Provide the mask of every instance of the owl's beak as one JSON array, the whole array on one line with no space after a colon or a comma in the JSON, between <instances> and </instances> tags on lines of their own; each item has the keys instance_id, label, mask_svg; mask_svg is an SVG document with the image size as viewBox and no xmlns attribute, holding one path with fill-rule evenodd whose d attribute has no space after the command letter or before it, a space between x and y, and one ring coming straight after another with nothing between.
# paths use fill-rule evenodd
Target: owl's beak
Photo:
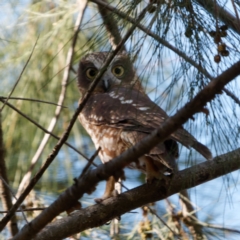
<instances>
[{"instance_id":1,"label":"owl's beak","mask_svg":"<svg viewBox=\"0 0 240 240\"><path fill-rule=\"evenodd\" d=\"M103 79L103 84L105 92L106 91L106 89L107 91L110 86L109 81L107 79Z\"/></svg>"}]
</instances>

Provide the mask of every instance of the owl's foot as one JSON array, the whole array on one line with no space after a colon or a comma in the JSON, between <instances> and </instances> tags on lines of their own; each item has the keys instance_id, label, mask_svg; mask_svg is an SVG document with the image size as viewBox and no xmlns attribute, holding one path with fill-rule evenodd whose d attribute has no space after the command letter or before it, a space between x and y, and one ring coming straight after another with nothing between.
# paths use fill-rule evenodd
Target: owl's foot
<instances>
[{"instance_id":1,"label":"owl's foot","mask_svg":"<svg viewBox=\"0 0 240 240\"><path fill-rule=\"evenodd\" d=\"M146 176L146 182L150 184L152 183L154 179L160 180L164 180L163 179L167 181L167 180L170 178L162 173L159 173L158 171L158 176L157 177L155 176L150 175L152 176Z\"/></svg>"},{"instance_id":2,"label":"owl's foot","mask_svg":"<svg viewBox=\"0 0 240 240\"><path fill-rule=\"evenodd\" d=\"M115 179L112 175L108 180L106 184L106 186L104 194L101 198L98 198L94 199L96 203L100 203L106 199L108 199L108 198L117 196L118 194L117 190L114 189L115 185Z\"/></svg>"},{"instance_id":3,"label":"owl's foot","mask_svg":"<svg viewBox=\"0 0 240 240\"><path fill-rule=\"evenodd\" d=\"M146 182L151 184L154 179L162 180L163 179L167 179L167 175L166 177L162 172L159 172L159 170L157 170L154 164L152 159L150 158L145 158L146 170Z\"/></svg>"},{"instance_id":4,"label":"owl's foot","mask_svg":"<svg viewBox=\"0 0 240 240\"><path fill-rule=\"evenodd\" d=\"M158 172L153 172L153 171L151 172L147 172L146 174L146 178L145 178L147 183L151 184L152 183L154 179L160 180L164 179L167 180L168 178L167 176L162 173Z\"/></svg>"},{"instance_id":5,"label":"owl's foot","mask_svg":"<svg viewBox=\"0 0 240 240\"><path fill-rule=\"evenodd\" d=\"M100 198L96 198L93 200L97 203L100 203L105 200L112 197L116 197L118 194L117 190L113 190L111 193L105 194L104 192L104 195Z\"/></svg>"}]
</instances>

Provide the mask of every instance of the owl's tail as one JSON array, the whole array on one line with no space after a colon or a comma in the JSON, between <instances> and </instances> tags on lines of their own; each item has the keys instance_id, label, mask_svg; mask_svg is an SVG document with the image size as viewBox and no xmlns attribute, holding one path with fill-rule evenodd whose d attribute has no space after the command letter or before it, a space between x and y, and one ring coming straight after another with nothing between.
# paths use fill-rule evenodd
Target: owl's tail
<instances>
[{"instance_id":1,"label":"owl's tail","mask_svg":"<svg viewBox=\"0 0 240 240\"><path fill-rule=\"evenodd\" d=\"M179 129L171 135L171 138L179 142L183 145L188 148L193 148L197 151L204 157L208 160L212 160L212 154L210 150L204 145L199 142L189 133L185 130L183 129Z\"/></svg>"},{"instance_id":2,"label":"owl's tail","mask_svg":"<svg viewBox=\"0 0 240 240\"><path fill-rule=\"evenodd\" d=\"M190 147L192 147L197 151L208 160L212 160L213 156L212 158L212 154L210 150L204 145L197 141L194 141L192 146Z\"/></svg>"}]
</instances>

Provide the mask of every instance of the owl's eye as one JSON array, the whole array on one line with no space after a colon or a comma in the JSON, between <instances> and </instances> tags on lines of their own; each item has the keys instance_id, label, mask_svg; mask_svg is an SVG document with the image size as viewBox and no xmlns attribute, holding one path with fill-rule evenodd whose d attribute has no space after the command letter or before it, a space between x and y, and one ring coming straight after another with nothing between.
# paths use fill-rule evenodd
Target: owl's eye
<instances>
[{"instance_id":1,"label":"owl's eye","mask_svg":"<svg viewBox=\"0 0 240 240\"><path fill-rule=\"evenodd\" d=\"M98 72L99 71L95 68L91 67L92 68L88 68L86 71L86 75L89 79L93 80L91 79L94 79Z\"/></svg>"},{"instance_id":2,"label":"owl's eye","mask_svg":"<svg viewBox=\"0 0 240 240\"><path fill-rule=\"evenodd\" d=\"M116 77L120 77L123 76L124 72L124 68L121 66L115 66L112 68L112 72Z\"/></svg>"}]
</instances>

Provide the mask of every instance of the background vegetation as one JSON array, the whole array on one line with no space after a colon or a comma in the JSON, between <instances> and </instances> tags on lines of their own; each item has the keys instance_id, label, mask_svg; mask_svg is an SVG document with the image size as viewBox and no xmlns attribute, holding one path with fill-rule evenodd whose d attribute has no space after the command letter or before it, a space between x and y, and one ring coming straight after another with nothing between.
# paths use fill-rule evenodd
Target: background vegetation
<instances>
[{"instance_id":1,"label":"background vegetation","mask_svg":"<svg viewBox=\"0 0 240 240\"><path fill-rule=\"evenodd\" d=\"M56 138L45 133L47 129L56 136L61 137L66 129L77 107L80 96L76 83L78 63L85 54L96 51L112 51L119 43L121 39L131 28L142 11L148 6L148 11L131 34L124 46L130 56L147 92L152 99L171 115L187 103L212 80L239 60L240 27L239 12L240 6L238 1L191 0L185 1L172 0L146 1L102 1L13 1L1 1L0 41L1 119L3 144L0 148L1 173L2 210L7 211L25 189L31 178L38 172L57 142ZM164 200L123 215L120 222L113 220L110 225L103 225L98 228L92 228L72 237L78 239L108 239L112 237L122 239L192 239L238 239L240 218L236 214L239 210L240 195L238 191L239 171L194 188L189 191L193 212L180 200L178 194ZM57 156L36 184L30 194L24 197L23 208L38 208L38 210L27 212L24 218L22 213L17 213L8 226L2 232L2 239L16 234L21 227L36 217L41 211L55 200L65 189L73 184L73 179L79 176L87 161L95 152L94 146L82 126L76 121L71 131L67 141L72 147L63 145ZM208 106L209 115L201 113L194 116L194 121L190 120L184 125L194 136L211 149L214 157L234 150L239 147L239 79L235 78ZM184 169L195 165L205 160L193 150L181 149L179 168ZM144 176L136 171L126 169L127 181L123 183L129 189L144 183ZM80 201L84 207L94 204L93 199L104 191L102 182L93 194L84 196ZM195 218L195 225L187 218L190 216ZM100 165L99 158L94 161ZM118 229L113 231L114 223ZM66 217L64 212L61 217Z\"/></svg>"}]
</instances>

